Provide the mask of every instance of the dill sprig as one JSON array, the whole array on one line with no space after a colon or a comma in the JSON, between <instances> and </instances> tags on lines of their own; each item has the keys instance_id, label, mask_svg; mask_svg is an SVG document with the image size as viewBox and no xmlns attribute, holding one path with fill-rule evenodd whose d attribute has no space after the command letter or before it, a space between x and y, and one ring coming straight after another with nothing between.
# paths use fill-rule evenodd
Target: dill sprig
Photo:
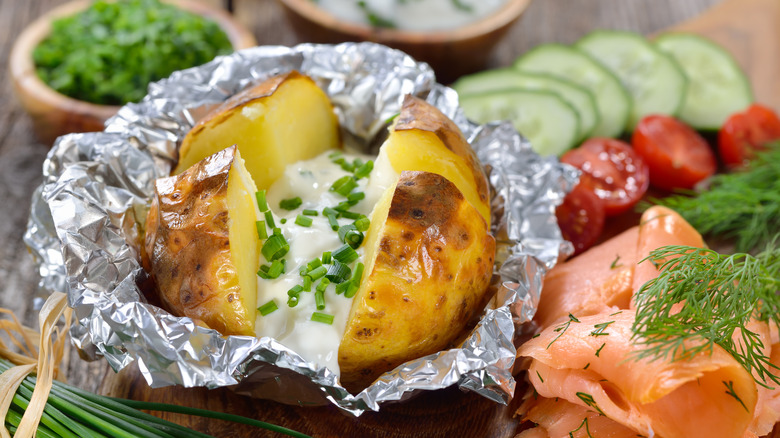
<instances>
[{"instance_id":1,"label":"dill sprig","mask_svg":"<svg viewBox=\"0 0 780 438\"><path fill-rule=\"evenodd\" d=\"M660 275L642 286L636 296L637 305L636 318L633 325L634 341L644 347L635 354L639 358L643 357L684 360L701 353L712 353L713 345L719 345L735 358L763 386L770 380L780 385L780 378L773 372L778 369L762 351L765 346L758 335L747 327L753 318L780 326L780 297L777 293L780 288L780 248L772 242L767 250L755 256L744 253L724 255L712 250L685 246L668 246L653 250L643 262L651 262L659 266Z\"/></svg>"},{"instance_id":2,"label":"dill sprig","mask_svg":"<svg viewBox=\"0 0 780 438\"><path fill-rule=\"evenodd\" d=\"M775 143L767 150L758 154L755 160L743 171L716 175L711 178L708 189L701 192L687 191L661 199L651 199L652 203L666 206L676 211L702 234L734 239L737 251L746 252L766 244L780 234L780 144Z\"/></svg>"}]
</instances>

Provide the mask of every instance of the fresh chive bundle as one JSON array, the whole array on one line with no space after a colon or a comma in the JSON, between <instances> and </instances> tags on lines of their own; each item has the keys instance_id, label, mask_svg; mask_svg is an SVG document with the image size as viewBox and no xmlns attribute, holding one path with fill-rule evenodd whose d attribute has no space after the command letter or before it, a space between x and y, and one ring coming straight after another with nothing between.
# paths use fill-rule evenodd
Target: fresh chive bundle
<instances>
[{"instance_id":1,"label":"fresh chive bundle","mask_svg":"<svg viewBox=\"0 0 780 438\"><path fill-rule=\"evenodd\" d=\"M210 435L199 432L141 411L146 410L171 412L217 419L250 425L297 438L311 438L306 435L286 428L257 420L236 415L174 405L120 399L102 396L87 392L58 381L54 381L40 422L37 429L37 435L46 438L66 437L71 438L94 437L105 437L134 438L140 436L155 438L184 438L188 437L203 438L214 438ZM22 382L12 400L11 406L5 419L5 423L11 433L15 434L25 410L28 406L37 381L34 376L27 376ZM7 371L14 366L8 361L0 358L0 373Z\"/></svg>"}]
</instances>

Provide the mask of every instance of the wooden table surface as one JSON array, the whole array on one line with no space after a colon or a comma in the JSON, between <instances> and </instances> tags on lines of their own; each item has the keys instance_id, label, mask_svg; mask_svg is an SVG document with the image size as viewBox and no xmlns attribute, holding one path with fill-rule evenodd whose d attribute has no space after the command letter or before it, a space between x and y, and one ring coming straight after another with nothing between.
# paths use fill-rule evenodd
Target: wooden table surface
<instances>
[{"instance_id":1,"label":"wooden table surface","mask_svg":"<svg viewBox=\"0 0 780 438\"><path fill-rule=\"evenodd\" d=\"M452 389L428 394L401 405L387 407L382 414L367 414L356 419L342 415L332 408L294 408L273 403L246 399L225 391L187 390L182 388L150 391L132 369L124 371L117 377L103 361L89 363L81 361L74 350L67 357L67 381L86 390L185 404L193 398L208 399L208 407L242 413L260 419L287 425L317 436L399 436L399 429L393 422L399 420L420 425L415 436L461 436L462 427L483 431L484 436L513 436L515 426L511 419L514 407L495 409L492 403L473 394L464 394ZM22 240L33 190L41 181L41 169L48 147L35 141L30 121L15 100L8 76L8 55L15 38L27 24L62 0L0 0L0 307L12 308L25 324L34 326L38 318L31 301L39 279ZM530 48L544 42L571 43L592 29L601 28L625 29L650 34L695 16L720 0L535 0L493 55L492 66L505 66ZM298 42L286 23L279 6L274 0L234 0L237 18L253 30L260 44L292 45ZM203 420L188 423L216 436L249 436L252 430ZM468 424L453 420L466 410L479 415L468 415Z\"/></svg>"}]
</instances>

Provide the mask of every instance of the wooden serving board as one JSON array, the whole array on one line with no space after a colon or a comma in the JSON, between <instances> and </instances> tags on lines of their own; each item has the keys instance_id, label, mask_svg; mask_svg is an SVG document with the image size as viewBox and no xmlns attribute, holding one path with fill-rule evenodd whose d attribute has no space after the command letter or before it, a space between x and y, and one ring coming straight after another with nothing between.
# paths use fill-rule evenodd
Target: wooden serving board
<instances>
[{"instance_id":1,"label":"wooden serving board","mask_svg":"<svg viewBox=\"0 0 780 438\"><path fill-rule=\"evenodd\" d=\"M454 388L422 394L404 403L384 405L381 413L367 413L357 419L344 414L334 407L297 407L240 396L227 389L208 390L201 388L189 389L181 387L150 389L134 365L117 374L108 371L103 380L99 392L106 395L141 400L171 403L228 412L274 423L317 437L505 437L512 437L517 433L518 421L513 416L519 404L522 385L518 384L518 396L507 407L497 404L472 393L463 393ZM689 31L707 36L729 50L749 75L758 101L780 110L780 0L725 0L700 16L667 30ZM165 418L218 437L280 436L274 433L261 431L255 428L214 420L196 418L173 414L160 414Z\"/></svg>"}]
</instances>

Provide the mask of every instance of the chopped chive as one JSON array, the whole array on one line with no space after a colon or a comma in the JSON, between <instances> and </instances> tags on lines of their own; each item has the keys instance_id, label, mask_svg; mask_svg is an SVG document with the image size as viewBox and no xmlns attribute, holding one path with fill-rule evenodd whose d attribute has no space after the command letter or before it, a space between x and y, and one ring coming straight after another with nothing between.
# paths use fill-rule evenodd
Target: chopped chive
<instances>
[{"instance_id":1,"label":"chopped chive","mask_svg":"<svg viewBox=\"0 0 780 438\"><path fill-rule=\"evenodd\" d=\"M327 218L332 230L336 232L339 228L339 225L337 219L338 212L332 209L328 208L326 208L323 212L323 213ZM328 210L332 211L332 213L331 214Z\"/></svg>"},{"instance_id":2,"label":"chopped chive","mask_svg":"<svg viewBox=\"0 0 780 438\"><path fill-rule=\"evenodd\" d=\"M352 164L354 167L356 169L362 166L365 163L359 158L355 158Z\"/></svg>"},{"instance_id":3,"label":"chopped chive","mask_svg":"<svg viewBox=\"0 0 780 438\"><path fill-rule=\"evenodd\" d=\"M358 259L358 255L356 251L348 244L344 244L339 248L332 253L332 258L341 262L341 263L348 264Z\"/></svg>"},{"instance_id":4,"label":"chopped chive","mask_svg":"<svg viewBox=\"0 0 780 438\"><path fill-rule=\"evenodd\" d=\"M288 210L294 210L302 205L302 199L299 197L293 197L295 198L284 199L280 201L279 206L281 209Z\"/></svg>"},{"instance_id":5,"label":"chopped chive","mask_svg":"<svg viewBox=\"0 0 780 438\"><path fill-rule=\"evenodd\" d=\"M307 274L311 279L312 283L313 282L323 277L327 272L327 268L324 266L320 266L312 270Z\"/></svg>"},{"instance_id":6,"label":"chopped chive","mask_svg":"<svg viewBox=\"0 0 780 438\"><path fill-rule=\"evenodd\" d=\"M357 231L357 227L353 224L349 224L347 225L341 226L338 231L338 236L342 243L346 243L345 241L347 233L350 231Z\"/></svg>"},{"instance_id":7,"label":"chopped chive","mask_svg":"<svg viewBox=\"0 0 780 438\"><path fill-rule=\"evenodd\" d=\"M274 234L267 239L262 247L261 252L267 261L273 261L282 257L289 251L289 245L284 236L278 234Z\"/></svg>"},{"instance_id":8,"label":"chopped chive","mask_svg":"<svg viewBox=\"0 0 780 438\"><path fill-rule=\"evenodd\" d=\"M276 227L274 227L272 231L272 234L275 235L282 236L282 233L280 228Z\"/></svg>"},{"instance_id":9,"label":"chopped chive","mask_svg":"<svg viewBox=\"0 0 780 438\"><path fill-rule=\"evenodd\" d=\"M332 253L329 251L325 251L327 252L323 252L322 257L322 263L325 264L330 264L332 259Z\"/></svg>"},{"instance_id":10,"label":"chopped chive","mask_svg":"<svg viewBox=\"0 0 780 438\"><path fill-rule=\"evenodd\" d=\"M353 202L358 202L361 200L365 199L365 195L366 196L364 192L353 192L355 193L351 193L347 196L347 200Z\"/></svg>"},{"instance_id":11,"label":"chopped chive","mask_svg":"<svg viewBox=\"0 0 780 438\"><path fill-rule=\"evenodd\" d=\"M345 237L345 243L349 244L353 248L358 248L362 243L364 239L364 235L361 231L353 230L347 233Z\"/></svg>"},{"instance_id":12,"label":"chopped chive","mask_svg":"<svg viewBox=\"0 0 780 438\"><path fill-rule=\"evenodd\" d=\"M354 270L352 277L348 283L349 286L345 292L345 298L352 298L356 293L359 288L364 270L364 263L358 262Z\"/></svg>"},{"instance_id":13,"label":"chopped chive","mask_svg":"<svg viewBox=\"0 0 780 438\"><path fill-rule=\"evenodd\" d=\"M316 290L314 295L315 299L315 305L318 311L319 310L325 310L324 290L320 290L320 289L318 284L317 290Z\"/></svg>"},{"instance_id":14,"label":"chopped chive","mask_svg":"<svg viewBox=\"0 0 780 438\"><path fill-rule=\"evenodd\" d=\"M322 261L318 258L316 258L307 263L307 267L309 271L310 271L322 265Z\"/></svg>"},{"instance_id":15,"label":"chopped chive","mask_svg":"<svg viewBox=\"0 0 780 438\"><path fill-rule=\"evenodd\" d=\"M269 266L267 265L261 265L259 268L256 275L264 279L271 279L268 275Z\"/></svg>"},{"instance_id":16,"label":"chopped chive","mask_svg":"<svg viewBox=\"0 0 780 438\"><path fill-rule=\"evenodd\" d=\"M307 227L311 227L313 220L311 217L305 216L301 214L298 214L294 223L300 226Z\"/></svg>"},{"instance_id":17,"label":"chopped chive","mask_svg":"<svg viewBox=\"0 0 780 438\"><path fill-rule=\"evenodd\" d=\"M347 201L341 201L337 206L333 207L336 211L338 211L341 216L352 207L357 204L357 202Z\"/></svg>"},{"instance_id":18,"label":"chopped chive","mask_svg":"<svg viewBox=\"0 0 780 438\"><path fill-rule=\"evenodd\" d=\"M302 212L303 215L310 216L318 216L318 212L316 210L310 209L304 209Z\"/></svg>"},{"instance_id":19,"label":"chopped chive","mask_svg":"<svg viewBox=\"0 0 780 438\"><path fill-rule=\"evenodd\" d=\"M329 314L318 312L313 312L312 314L311 321L319 322L324 323L330 325L332 325L334 318L334 316Z\"/></svg>"},{"instance_id":20,"label":"chopped chive","mask_svg":"<svg viewBox=\"0 0 780 438\"><path fill-rule=\"evenodd\" d=\"M351 274L351 269L346 265L342 263L337 260L333 260L333 264L330 265L325 275L325 279L327 279L331 282L336 283L340 283L344 282L350 278Z\"/></svg>"},{"instance_id":21,"label":"chopped chive","mask_svg":"<svg viewBox=\"0 0 780 438\"><path fill-rule=\"evenodd\" d=\"M332 160L342 156L342 152L338 151L335 151L328 154L328 158Z\"/></svg>"},{"instance_id":22,"label":"chopped chive","mask_svg":"<svg viewBox=\"0 0 780 438\"><path fill-rule=\"evenodd\" d=\"M277 310L278 310L278 306L275 301L275 300L272 299L257 309L263 317L264 316L265 316Z\"/></svg>"},{"instance_id":23,"label":"chopped chive","mask_svg":"<svg viewBox=\"0 0 780 438\"><path fill-rule=\"evenodd\" d=\"M367 177L372 171L374 166L374 161L370 160L358 167L354 172L355 178L359 179Z\"/></svg>"},{"instance_id":24,"label":"chopped chive","mask_svg":"<svg viewBox=\"0 0 780 438\"><path fill-rule=\"evenodd\" d=\"M288 297L288 307L294 307L298 304L299 300L299 295L303 290L303 286L297 285L287 291Z\"/></svg>"},{"instance_id":25,"label":"chopped chive","mask_svg":"<svg viewBox=\"0 0 780 438\"><path fill-rule=\"evenodd\" d=\"M265 221L268 227L272 229L275 228L275 223L272 212L270 210L266 211L265 211L264 215L265 217Z\"/></svg>"},{"instance_id":26,"label":"chopped chive","mask_svg":"<svg viewBox=\"0 0 780 438\"><path fill-rule=\"evenodd\" d=\"M260 220L256 221L256 226L258 238L262 240L267 239L268 236L265 221L258 221Z\"/></svg>"},{"instance_id":27,"label":"chopped chive","mask_svg":"<svg viewBox=\"0 0 780 438\"><path fill-rule=\"evenodd\" d=\"M284 272L285 264L284 259L278 260L274 260L269 268L267 273L270 278L275 279L279 277Z\"/></svg>"},{"instance_id":28,"label":"chopped chive","mask_svg":"<svg viewBox=\"0 0 780 438\"><path fill-rule=\"evenodd\" d=\"M367 231L370 225L370 221L366 216L362 216L355 221L354 224L357 230L364 232Z\"/></svg>"},{"instance_id":29,"label":"chopped chive","mask_svg":"<svg viewBox=\"0 0 780 438\"><path fill-rule=\"evenodd\" d=\"M311 291L312 281L311 277L307 275L306 274L303 278L303 290L309 292Z\"/></svg>"},{"instance_id":30,"label":"chopped chive","mask_svg":"<svg viewBox=\"0 0 780 438\"><path fill-rule=\"evenodd\" d=\"M353 176L348 175L343 177L342 177L335 181L329 190L337 193L345 197L349 195L352 190L358 186L357 182Z\"/></svg>"},{"instance_id":31,"label":"chopped chive","mask_svg":"<svg viewBox=\"0 0 780 438\"><path fill-rule=\"evenodd\" d=\"M335 289L336 295L345 293L348 289L351 283L352 282L346 281L345 281L336 285Z\"/></svg>"},{"instance_id":32,"label":"chopped chive","mask_svg":"<svg viewBox=\"0 0 780 438\"><path fill-rule=\"evenodd\" d=\"M264 212L268 211L268 207L266 199L266 191L264 190L260 190L255 193L256 198L259 210L262 212Z\"/></svg>"},{"instance_id":33,"label":"chopped chive","mask_svg":"<svg viewBox=\"0 0 780 438\"><path fill-rule=\"evenodd\" d=\"M281 218L280 221L281 224L286 224L287 220L286 218Z\"/></svg>"},{"instance_id":34,"label":"chopped chive","mask_svg":"<svg viewBox=\"0 0 780 438\"><path fill-rule=\"evenodd\" d=\"M348 219L357 219L364 215L362 215L362 214L350 211L346 210L348 211L343 211L341 212L341 216Z\"/></svg>"}]
</instances>

